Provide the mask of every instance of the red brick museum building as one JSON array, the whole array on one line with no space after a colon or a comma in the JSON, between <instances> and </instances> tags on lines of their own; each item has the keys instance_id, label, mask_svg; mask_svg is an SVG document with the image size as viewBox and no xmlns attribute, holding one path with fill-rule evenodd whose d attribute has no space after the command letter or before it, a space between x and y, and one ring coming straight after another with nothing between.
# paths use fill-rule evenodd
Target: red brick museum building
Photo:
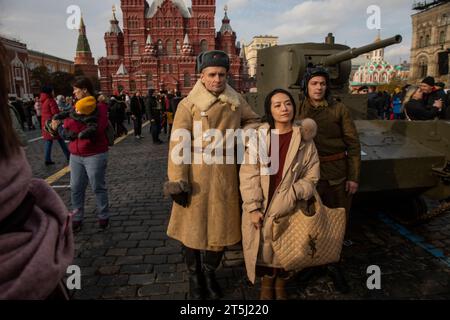
<instances>
[{"instance_id":1,"label":"red brick museum building","mask_svg":"<svg viewBox=\"0 0 450 320\"><path fill-rule=\"evenodd\" d=\"M178 91L185 95L192 89L198 78L196 71L196 56L203 51L218 49L226 52L230 55L231 65L229 75L229 83L238 91L246 90L246 82L248 75L245 59L236 40L236 35L231 26L226 9L220 30L216 33L215 24L216 0L192 0L192 7L188 8L183 0L154 0L150 6L146 0L121 0L121 7L123 18L123 31L120 27L114 11L110 25L110 29L105 34L105 38L107 56L99 59L100 81L102 93L115 94L123 90L147 92L148 89L174 91Z\"/></svg>"}]
</instances>

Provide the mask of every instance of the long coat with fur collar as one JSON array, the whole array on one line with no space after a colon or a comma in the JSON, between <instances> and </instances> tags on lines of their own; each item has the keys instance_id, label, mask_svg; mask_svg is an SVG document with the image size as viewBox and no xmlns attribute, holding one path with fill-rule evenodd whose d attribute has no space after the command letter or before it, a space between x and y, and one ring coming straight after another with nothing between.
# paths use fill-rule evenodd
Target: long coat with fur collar
<instances>
[{"instance_id":1,"label":"long coat with fur collar","mask_svg":"<svg viewBox=\"0 0 450 320\"><path fill-rule=\"evenodd\" d=\"M292 136L287 153L283 169L282 180L276 190L269 205L268 200L270 181L270 175L263 174L265 165L260 163L254 164L243 164L240 169L240 187L243 203L242 230L242 243L245 263L249 280L255 283L255 268L257 263L265 266L282 268L277 261L276 254L272 249L273 227L273 221L292 213L298 205L302 205L302 201L311 198L315 187L320 177L320 167L318 155L313 139L316 133L316 123L310 119L304 119L300 126L294 125ZM252 223L250 212L257 210L264 214L263 229L256 229ZM266 134L267 145L270 145L270 134ZM269 125L265 123L260 127L269 130ZM245 155L248 155L248 148Z\"/></svg>"},{"instance_id":2,"label":"long coat with fur collar","mask_svg":"<svg viewBox=\"0 0 450 320\"><path fill-rule=\"evenodd\" d=\"M194 150L194 142L193 138L194 124L202 124L203 149L211 144L212 137L208 138L205 133L209 129L218 129L225 138L226 129L257 127L260 122L260 118L251 108L241 95L227 85L225 91L217 97L210 93L199 80L188 96L180 102L175 115L169 152L168 171L169 182L165 186L165 194L175 194L180 191L190 191L187 208L183 207L174 202L167 232L169 236L180 241L186 246L193 249L219 251L223 247L236 244L241 240L241 214L239 202L238 167L235 160L230 164L211 164L207 164L204 160L198 164L194 161L190 164L175 164L172 158L172 152L181 140L177 137L177 133L187 132L191 134L193 154L203 151ZM223 155L227 153L224 146ZM194 155L189 159L193 160Z\"/></svg>"}]
</instances>

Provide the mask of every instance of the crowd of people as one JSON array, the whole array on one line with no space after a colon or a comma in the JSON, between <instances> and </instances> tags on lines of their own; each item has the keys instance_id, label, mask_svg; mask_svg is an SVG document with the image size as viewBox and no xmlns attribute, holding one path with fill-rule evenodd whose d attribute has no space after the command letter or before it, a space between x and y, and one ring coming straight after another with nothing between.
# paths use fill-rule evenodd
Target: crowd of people
<instances>
[{"instance_id":1,"label":"crowd of people","mask_svg":"<svg viewBox=\"0 0 450 320\"><path fill-rule=\"evenodd\" d=\"M22 130L34 131L32 130L42 129L41 124L42 108L42 104L40 95L36 95L33 99L27 99L17 98L13 96L8 98L8 102L12 107L19 122ZM60 112L64 111L71 110L73 106L73 100L71 96L65 97L62 95L57 95L56 100L57 106ZM50 86L45 86L42 91L42 92L50 90L51 91L46 93L53 93Z\"/></svg>"},{"instance_id":2,"label":"crowd of people","mask_svg":"<svg viewBox=\"0 0 450 320\"><path fill-rule=\"evenodd\" d=\"M130 98L128 91L124 91L120 94L114 95L108 99L109 109L109 119L113 126L118 137L129 133L124 124L127 120L130 125L130 118L133 122L135 139L140 139L144 137L142 133L142 127L143 121L150 121L149 133L151 136L154 144L161 144L164 142L160 139L160 135L163 131L169 138L173 122L174 115L179 102L182 100L181 95L178 91L174 94L170 91L156 93L152 88L143 96L140 91L135 91Z\"/></svg>"},{"instance_id":3,"label":"crowd of people","mask_svg":"<svg viewBox=\"0 0 450 320\"><path fill-rule=\"evenodd\" d=\"M445 89L445 84L441 82L436 82L433 77L428 76L423 79L419 85L406 85L401 88L397 86L392 95L385 91L377 91L375 87L368 87L368 113L373 114L372 118L384 120L426 120L441 119L450 120L450 91Z\"/></svg>"},{"instance_id":4,"label":"crowd of people","mask_svg":"<svg viewBox=\"0 0 450 320\"><path fill-rule=\"evenodd\" d=\"M96 97L106 103L108 107L108 119L113 127L117 138L129 133L125 123L131 119L133 122L135 139L143 138L142 129L143 121L150 120L149 132L155 145L164 143L159 137L162 132L170 137L174 116L178 104L182 99L180 92L160 92L156 94L154 90L150 90L143 97L139 91L134 92L130 98L127 91L108 97L100 93ZM58 136L51 137L44 127L51 118L68 116L75 107L76 97L59 95L55 96L52 86L47 85L42 87L40 95L31 100L23 101L14 97L9 98L8 104L19 126L18 134L23 145L27 144L26 137L23 131L40 129L45 143L45 166L56 164L52 159L52 149L53 141L57 141L69 162L69 152L63 139ZM94 118L92 123L94 126L96 122Z\"/></svg>"}]
</instances>

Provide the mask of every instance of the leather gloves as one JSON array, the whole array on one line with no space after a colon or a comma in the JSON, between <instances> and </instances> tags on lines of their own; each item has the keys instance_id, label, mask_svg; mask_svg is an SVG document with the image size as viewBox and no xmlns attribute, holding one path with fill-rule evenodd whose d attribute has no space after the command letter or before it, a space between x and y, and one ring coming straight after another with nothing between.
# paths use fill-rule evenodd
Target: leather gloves
<instances>
[{"instance_id":1,"label":"leather gloves","mask_svg":"<svg viewBox=\"0 0 450 320\"><path fill-rule=\"evenodd\" d=\"M181 206L186 207L188 206L189 196L191 192L191 188L189 184L187 182L183 181L174 182L172 181L167 181L164 185L164 193L166 196L170 196L173 200L174 202Z\"/></svg>"},{"instance_id":2,"label":"leather gloves","mask_svg":"<svg viewBox=\"0 0 450 320\"><path fill-rule=\"evenodd\" d=\"M171 194L171 196L174 202L175 202L179 205L185 207L187 207L188 201L188 193L186 192L182 192L178 194Z\"/></svg>"}]
</instances>

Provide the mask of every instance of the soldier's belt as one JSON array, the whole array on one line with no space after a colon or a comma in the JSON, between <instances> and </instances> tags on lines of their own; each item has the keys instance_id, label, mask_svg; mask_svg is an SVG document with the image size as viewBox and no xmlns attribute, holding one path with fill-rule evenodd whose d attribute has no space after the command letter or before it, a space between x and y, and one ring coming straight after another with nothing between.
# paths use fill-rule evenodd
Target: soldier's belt
<instances>
[{"instance_id":1,"label":"soldier's belt","mask_svg":"<svg viewBox=\"0 0 450 320\"><path fill-rule=\"evenodd\" d=\"M343 159L347 157L347 153L346 152L342 152L340 153L334 154L326 156L319 156L319 159L321 163L335 161Z\"/></svg>"}]
</instances>

